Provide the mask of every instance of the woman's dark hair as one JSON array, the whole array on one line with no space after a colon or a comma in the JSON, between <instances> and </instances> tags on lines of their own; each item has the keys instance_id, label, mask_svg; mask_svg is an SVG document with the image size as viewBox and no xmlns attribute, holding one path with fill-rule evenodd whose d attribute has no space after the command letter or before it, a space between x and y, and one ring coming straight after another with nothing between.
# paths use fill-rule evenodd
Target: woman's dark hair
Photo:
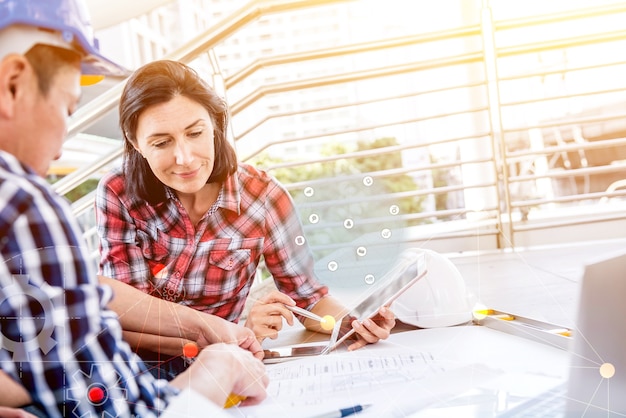
<instances>
[{"instance_id":1,"label":"woman's dark hair","mask_svg":"<svg viewBox=\"0 0 626 418\"><path fill-rule=\"evenodd\" d=\"M125 144L123 163L126 191L131 198L155 204L165 201L167 197L165 186L153 173L145 159L134 147L137 143L136 133L139 116L149 107L169 101L178 96L183 96L196 102L206 108L211 118L214 128L215 161L212 173L207 183L222 182L237 169L237 159L234 149L227 141L226 134L228 115L226 103L198 74L194 69L182 63L168 60L159 60L145 65L134 72L127 82L120 98L119 113L119 122Z\"/></svg>"}]
</instances>

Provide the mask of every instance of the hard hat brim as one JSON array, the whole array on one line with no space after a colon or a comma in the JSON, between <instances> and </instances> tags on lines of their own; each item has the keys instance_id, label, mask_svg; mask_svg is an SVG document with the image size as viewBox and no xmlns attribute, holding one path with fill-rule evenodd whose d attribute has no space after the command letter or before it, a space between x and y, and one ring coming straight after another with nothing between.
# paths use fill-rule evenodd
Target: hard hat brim
<instances>
[{"instance_id":1,"label":"hard hat brim","mask_svg":"<svg viewBox=\"0 0 626 418\"><path fill-rule=\"evenodd\" d=\"M83 57L81 61L81 73L85 75L112 76L125 78L129 76L131 72L125 68L117 64L98 54L92 52L88 55Z\"/></svg>"}]
</instances>

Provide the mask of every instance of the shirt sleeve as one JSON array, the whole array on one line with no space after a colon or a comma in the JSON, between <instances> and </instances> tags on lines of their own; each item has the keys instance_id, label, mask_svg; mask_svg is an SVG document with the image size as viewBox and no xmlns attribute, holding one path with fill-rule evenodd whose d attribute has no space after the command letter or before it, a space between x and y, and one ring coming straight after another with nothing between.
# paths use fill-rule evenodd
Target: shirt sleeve
<instances>
[{"instance_id":1,"label":"shirt sleeve","mask_svg":"<svg viewBox=\"0 0 626 418\"><path fill-rule=\"evenodd\" d=\"M193 390L189 389L185 389L177 396L173 400L160 417L163 418L188 418L199 417L224 418L233 417L230 413L226 412L224 408L217 405Z\"/></svg>"},{"instance_id":2,"label":"shirt sleeve","mask_svg":"<svg viewBox=\"0 0 626 418\"><path fill-rule=\"evenodd\" d=\"M123 192L124 188L123 177L115 172L104 176L100 181L96 191L95 211L100 253L99 274L130 284L146 293L150 293L149 269L140 248L136 244L137 240L136 236L137 232L135 222L124 203Z\"/></svg>"},{"instance_id":3,"label":"shirt sleeve","mask_svg":"<svg viewBox=\"0 0 626 418\"><path fill-rule=\"evenodd\" d=\"M314 259L311 251L306 242L302 226L292 199L288 192L274 179L268 186L265 198L266 212L266 229L268 234L263 253L268 270L272 273L278 289L295 300L298 306L306 309L311 307L328 293L328 288L320 283L314 272Z\"/></svg>"},{"instance_id":4,"label":"shirt sleeve","mask_svg":"<svg viewBox=\"0 0 626 418\"><path fill-rule=\"evenodd\" d=\"M0 367L28 390L36 406L51 417L74 416L157 416L177 391L164 381L154 379L122 339L121 328L116 315L106 307L112 295L110 288L97 285L95 273L79 230L73 219L69 205L43 184L34 186L0 179L0 230L1 244L0 283Z\"/></svg>"}]
</instances>

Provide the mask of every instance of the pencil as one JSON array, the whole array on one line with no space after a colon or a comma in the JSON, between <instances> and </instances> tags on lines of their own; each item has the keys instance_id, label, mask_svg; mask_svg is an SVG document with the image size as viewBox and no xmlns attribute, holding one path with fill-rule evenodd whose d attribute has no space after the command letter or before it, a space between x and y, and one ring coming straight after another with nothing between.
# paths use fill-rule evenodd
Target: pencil
<instances>
[{"instance_id":1,"label":"pencil","mask_svg":"<svg viewBox=\"0 0 626 418\"><path fill-rule=\"evenodd\" d=\"M313 313L303 309L296 306L285 305L285 307L295 313L297 313L303 316L316 321L321 322L322 322L323 318Z\"/></svg>"},{"instance_id":2,"label":"pencil","mask_svg":"<svg viewBox=\"0 0 626 418\"><path fill-rule=\"evenodd\" d=\"M241 402L247 398L244 396L238 395L231 393L228 397L225 403L224 408L229 408L237 405Z\"/></svg>"}]
</instances>

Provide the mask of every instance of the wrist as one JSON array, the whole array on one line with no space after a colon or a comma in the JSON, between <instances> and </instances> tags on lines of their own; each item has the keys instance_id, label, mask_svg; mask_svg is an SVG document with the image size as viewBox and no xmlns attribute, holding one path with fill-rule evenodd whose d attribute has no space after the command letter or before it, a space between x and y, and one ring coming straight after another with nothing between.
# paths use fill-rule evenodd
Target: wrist
<instances>
[{"instance_id":1,"label":"wrist","mask_svg":"<svg viewBox=\"0 0 626 418\"><path fill-rule=\"evenodd\" d=\"M203 335L202 329L206 326L206 317L210 315L206 315L199 311L187 306L177 304L178 308L176 314L180 321L179 322L178 327L182 338L193 341L198 341Z\"/></svg>"}]
</instances>

